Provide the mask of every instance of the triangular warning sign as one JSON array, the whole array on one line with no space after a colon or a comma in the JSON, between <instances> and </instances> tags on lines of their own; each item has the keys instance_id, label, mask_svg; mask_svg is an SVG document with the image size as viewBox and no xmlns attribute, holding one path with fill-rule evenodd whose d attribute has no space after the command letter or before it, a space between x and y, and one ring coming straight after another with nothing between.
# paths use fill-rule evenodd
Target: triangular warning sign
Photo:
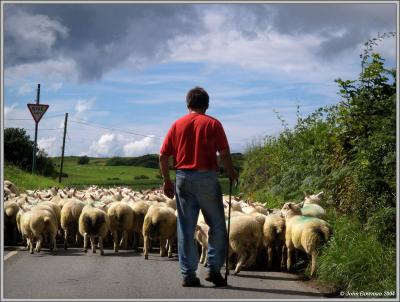
<instances>
[{"instance_id":1,"label":"triangular warning sign","mask_svg":"<svg viewBox=\"0 0 400 302\"><path fill-rule=\"evenodd\" d=\"M28 107L36 123L40 123L39 122L47 110L49 106L50 105L40 104L27 104Z\"/></svg>"}]
</instances>

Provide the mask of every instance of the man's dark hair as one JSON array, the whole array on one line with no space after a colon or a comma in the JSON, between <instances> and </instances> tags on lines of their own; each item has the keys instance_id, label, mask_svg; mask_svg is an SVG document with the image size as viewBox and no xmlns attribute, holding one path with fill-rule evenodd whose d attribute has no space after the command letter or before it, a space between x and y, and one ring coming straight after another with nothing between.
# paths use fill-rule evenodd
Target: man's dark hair
<instances>
[{"instance_id":1,"label":"man's dark hair","mask_svg":"<svg viewBox=\"0 0 400 302\"><path fill-rule=\"evenodd\" d=\"M209 103L209 96L208 94L203 88L196 86L187 93L186 99L187 107L190 109L199 109L204 110L208 109Z\"/></svg>"}]
</instances>

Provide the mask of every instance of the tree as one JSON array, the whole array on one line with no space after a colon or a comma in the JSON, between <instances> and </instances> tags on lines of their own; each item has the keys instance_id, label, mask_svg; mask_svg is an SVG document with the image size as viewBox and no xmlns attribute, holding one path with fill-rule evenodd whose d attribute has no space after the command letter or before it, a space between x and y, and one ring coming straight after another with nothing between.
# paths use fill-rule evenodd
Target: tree
<instances>
[{"instance_id":1,"label":"tree","mask_svg":"<svg viewBox=\"0 0 400 302\"><path fill-rule=\"evenodd\" d=\"M79 157L77 163L80 165L90 164L89 163L90 160L88 156L84 155L84 156Z\"/></svg>"},{"instance_id":2,"label":"tree","mask_svg":"<svg viewBox=\"0 0 400 302\"><path fill-rule=\"evenodd\" d=\"M33 143L30 139L25 130L20 128L6 128L4 131L4 160L17 166L22 168L27 171L31 170L32 168Z\"/></svg>"}]
</instances>

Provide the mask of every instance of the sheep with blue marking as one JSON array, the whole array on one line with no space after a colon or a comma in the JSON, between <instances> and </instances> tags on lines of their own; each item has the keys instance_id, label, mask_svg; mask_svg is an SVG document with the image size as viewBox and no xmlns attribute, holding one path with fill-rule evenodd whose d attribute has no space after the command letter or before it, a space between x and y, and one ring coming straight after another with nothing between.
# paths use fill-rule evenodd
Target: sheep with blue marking
<instances>
[{"instance_id":1,"label":"sheep with blue marking","mask_svg":"<svg viewBox=\"0 0 400 302\"><path fill-rule=\"evenodd\" d=\"M292 259L295 249L301 250L307 253L311 258L311 269L310 274L314 277L316 270L316 261L319 249L323 244L329 240L331 233L331 226L325 221L315 217L307 216L303 216L299 205L291 202L286 202L282 208L282 214L285 218L286 227L285 240L287 251L287 269L291 271L292 265Z\"/></svg>"}]
</instances>

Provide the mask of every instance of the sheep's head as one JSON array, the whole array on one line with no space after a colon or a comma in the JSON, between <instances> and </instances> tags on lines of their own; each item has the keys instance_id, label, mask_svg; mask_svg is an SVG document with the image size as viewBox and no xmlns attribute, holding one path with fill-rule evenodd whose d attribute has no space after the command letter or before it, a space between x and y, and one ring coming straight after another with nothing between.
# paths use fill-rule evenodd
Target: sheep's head
<instances>
[{"instance_id":1,"label":"sheep's head","mask_svg":"<svg viewBox=\"0 0 400 302\"><path fill-rule=\"evenodd\" d=\"M305 194L304 201L305 204L309 204L313 203L316 204L320 204L320 202L321 198L324 193L323 191L320 192L316 194L310 195Z\"/></svg>"},{"instance_id":2,"label":"sheep's head","mask_svg":"<svg viewBox=\"0 0 400 302\"><path fill-rule=\"evenodd\" d=\"M301 209L299 205L295 203L291 202L286 202L288 203L285 203L281 210L281 215L285 218L287 218L296 215L301 215Z\"/></svg>"}]
</instances>

